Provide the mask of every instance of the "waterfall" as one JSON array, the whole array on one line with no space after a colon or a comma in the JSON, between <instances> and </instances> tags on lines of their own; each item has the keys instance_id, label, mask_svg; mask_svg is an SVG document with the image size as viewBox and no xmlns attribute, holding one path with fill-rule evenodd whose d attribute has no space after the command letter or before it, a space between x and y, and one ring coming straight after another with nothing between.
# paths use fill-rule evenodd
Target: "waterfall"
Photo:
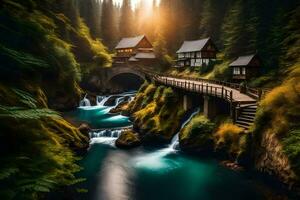
<instances>
[{"instance_id":1,"label":"waterfall","mask_svg":"<svg viewBox=\"0 0 300 200\"><path fill-rule=\"evenodd\" d=\"M125 96L117 98L116 98L115 102L115 106L113 107L117 107L120 103L124 102L125 98Z\"/></svg>"},{"instance_id":2,"label":"waterfall","mask_svg":"<svg viewBox=\"0 0 300 200\"><path fill-rule=\"evenodd\" d=\"M182 129L190 122L193 117L199 113L200 109L198 107L189 117L187 120L182 123L180 130L172 139L171 144L170 143L169 148L176 150L178 148L179 142L179 134Z\"/></svg>"},{"instance_id":3,"label":"waterfall","mask_svg":"<svg viewBox=\"0 0 300 200\"><path fill-rule=\"evenodd\" d=\"M109 95L111 96L97 96L97 106L104 106L105 104L109 99L110 98L114 95Z\"/></svg>"},{"instance_id":4,"label":"waterfall","mask_svg":"<svg viewBox=\"0 0 300 200\"><path fill-rule=\"evenodd\" d=\"M94 144L96 143L101 144L105 144L109 145L113 147L115 147L115 142L118 138L122 132L123 131L127 128L132 128L132 126L130 126L130 127L114 129L96 130L92 131L89 133L90 139L90 144Z\"/></svg>"},{"instance_id":5,"label":"waterfall","mask_svg":"<svg viewBox=\"0 0 300 200\"><path fill-rule=\"evenodd\" d=\"M129 93L124 93L115 95L105 96L97 96L97 106L104 106L107 101L112 97L121 96L115 99L115 105L112 107L116 107L121 103L125 101L125 100L125 97L128 97L128 100L126 100L127 101L129 102L133 100L134 98L135 93L131 93L133 92Z\"/></svg>"},{"instance_id":6,"label":"waterfall","mask_svg":"<svg viewBox=\"0 0 300 200\"><path fill-rule=\"evenodd\" d=\"M88 98L87 100L87 93L84 98L82 98L84 99L80 101L79 106L82 107L90 107L91 105L91 104L89 100Z\"/></svg>"},{"instance_id":7,"label":"waterfall","mask_svg":"<svg viewBox=\"0 0 300 200\"><path fill-rule=\"evenodd\" d=\"M102 137L111 138L118 138L121 133L123 129L107 129L105 130L97 131L93 131L89 133L90 138L98 138Z\"/></svg>"}]
</instances>

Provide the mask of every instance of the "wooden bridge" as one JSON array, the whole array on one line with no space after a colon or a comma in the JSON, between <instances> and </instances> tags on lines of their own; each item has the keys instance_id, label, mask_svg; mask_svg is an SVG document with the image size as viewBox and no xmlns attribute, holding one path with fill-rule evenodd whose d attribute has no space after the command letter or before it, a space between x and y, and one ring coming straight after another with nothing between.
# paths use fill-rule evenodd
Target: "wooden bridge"
<instances>
[{"instance_id":1,"label":"wooden bridge","mask_svg":"<svg viewBox=\"0 0 300 200\"><path fill-rule=\"evenodd\" d=\"M204 96L210 96L220 98L230 103L230 108L231 116L234 122L239 126L247 130L253 124L257 108L257 104L260 99L266 94L266 90L250 88L248 87L242 88L239 84L222 81L205 79L199 78L183 77L160 74L155 73L147 71L144 71L147 77L158 83L175 88L181 89L185 91L201 94ZM204 114L205 112L205 106L204 108ZM210 112L207 109L206 112Z\"/></svg>"}]
</instances>

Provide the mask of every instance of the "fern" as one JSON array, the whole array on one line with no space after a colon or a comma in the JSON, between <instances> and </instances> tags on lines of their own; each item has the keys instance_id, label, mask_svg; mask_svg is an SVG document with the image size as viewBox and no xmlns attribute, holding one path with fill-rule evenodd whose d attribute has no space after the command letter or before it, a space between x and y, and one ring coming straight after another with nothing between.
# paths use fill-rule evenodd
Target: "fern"
<instances>
[{"instance_id":1,"label":"fern","mask_svg":"<svg viewBox=\"0 0 300 200\"><path fill-rule=\"evenodd\" d=\"M19 169L15 167L11 167L9 168L5 168L0 170L0 180L6 179L7 178L11 176L12 175L17 174L15 173L19 172Z\"/></svg>"},{"instance_id":2,"label":"fern","mask_svg":"<svg viewBox=\"0 0 300 200\"><path fill-rule=\"evenodd\" d=\"M37 58L30 54L24 52L18 51L11 49L7 48L0 44L0 56L1 60L6 61L6 63L12 63L13 65L10 64L10 66L18 66L18 68L23 69L35 69L35 70L39 68L48 68L49 66L44 60L40 59Z\"/></svg>"},{"instance_id":3,"label":"fern","mask_svg":"<svg viewBox=\"0 0 300 200\"><path fill-rule=\"evenodd\" d=\"M30 94L22 90L16 89L11 89L15 92L14 93L18 95L20 102L26 105L30 108L34 108L33 109L37 108L36 104L37 102Z\"/></svg>"},{"instance_id":4,"label":"fern","mask_svg":"<svg viewBox=\"0 0 300 200\"><path fill-rule=\"evenodd\" d=\"M0 118L5 118L7 117L17 119L40 119L44 117L50 117L57 118L61 119L61 118L57 112L51 110L46 108L38 109L26 109L19 107L13 107L1 106L0 104Z\"/></svg>"}]
</instances>

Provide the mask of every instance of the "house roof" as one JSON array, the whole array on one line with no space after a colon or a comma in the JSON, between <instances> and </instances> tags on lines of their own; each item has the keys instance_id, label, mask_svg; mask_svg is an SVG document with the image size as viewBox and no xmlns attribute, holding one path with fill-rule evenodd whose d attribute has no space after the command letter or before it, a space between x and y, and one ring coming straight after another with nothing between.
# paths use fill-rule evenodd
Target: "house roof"
<instances>
[{"instance_id":1,"label":"house roof","mask_svg":"<svg viewBox=\"0 0 300 200\"><path fill-rule=\"evenodd\" d=\"M131 48L136 47L142 40L145 36L143 35L134 37L126 38L122 38L121 40L115 48L116 49Z\"/></svg>"},{"instance_id":2,"label":"house roof","mask_svg":"<svg viewBox=\"0 0 300 200\"><path fill-rule=\"evenodd\" d=\"M211 38L205 38L205 39L190 41L184 41L184 42L181 47L177 52L178 53L192 52L201 51L210 39Z\"/></svg>"},{"instance_id":3,"label":"house roof","mask_svg":"<svg viewBox=\"0 0 300 200\"><path fill-rule=\"evenodd\" d=\"M252 54L254 55L241 56L239 57L228 66L248 66L252 60L256 55L257 54Z\"/></svg>"},{"instance_id":4,"label":"house roof","mask_svg":"<svg viewBox=\"0 0 300 200\"><path fill-rule=\"evenodd\" d=\"M141 52L137 53L134 57L137 59L155 59L156 57L154 53L152 52Z\"/></svg>"}]
</instances>

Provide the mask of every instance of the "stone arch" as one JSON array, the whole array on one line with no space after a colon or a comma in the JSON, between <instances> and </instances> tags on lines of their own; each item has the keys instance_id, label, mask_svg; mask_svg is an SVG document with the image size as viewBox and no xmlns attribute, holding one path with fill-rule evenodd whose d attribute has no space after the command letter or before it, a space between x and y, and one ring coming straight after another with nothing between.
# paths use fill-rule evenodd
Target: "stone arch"
<instances>
[{"instance_id":1,"label":"stone arch","mask_svg":"<svg viewBox=\"0 0 300 200\"><path fill-rule=\"evenodd\" d=\"M112 68L108 74L107 78L107 82L108 84L111 80L112 79L117 76L123 74L133 74L139 77L144 80L146 79L145 74L136 69L128 67L119 67L117 68Z\"/></svg>"}]
</instances>

